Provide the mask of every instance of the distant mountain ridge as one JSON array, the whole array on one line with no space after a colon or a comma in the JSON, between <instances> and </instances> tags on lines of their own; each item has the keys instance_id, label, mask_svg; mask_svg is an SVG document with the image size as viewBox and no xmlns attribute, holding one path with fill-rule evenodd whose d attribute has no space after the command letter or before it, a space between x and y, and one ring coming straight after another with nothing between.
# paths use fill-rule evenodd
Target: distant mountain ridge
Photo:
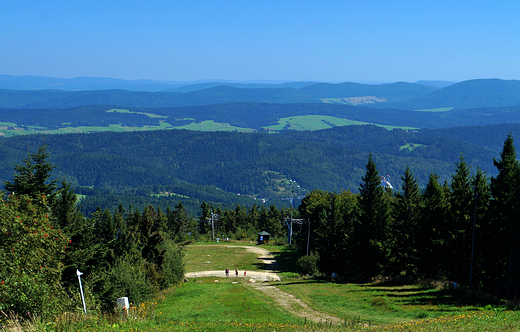
<instances>
[{"instance_id":1,"label":"distant mountain ridge","mask_svg":"<svg viewBox=\"0 0 520 332\"><path fill-rule=\"evenodd\" d=\"M310 85L303 87L300 90L305 92L317 98L346 98L353 97L374 96L387 99L392 101L412 98L428 94L438 89L424 85L413 83L400 82L388 84L373 85L348 82L336 84L321 83Z\"/></svg>"},{"instance_id":2,"label":"distant mountain ridge","mask_svg":"<svg viewBox=\"0 0 520 332\"><path fill-rule=\"evenodd\" d=\"M425 84L400 82L385 84L365 84L349 82L341 83L289 82L281 83L200 82L193 84L167 83L143 80L129 81L106 78L90 78L60 79L31 76L19 77L0 74L0 108L68 108L92 105L116 105L124 107L179 107L241 102L290 104L299 103L324 103L362 105L379 108L408 110L449 109L467 109L489 107L507 107L520 105L520 80L482 79L470 80L452 84L444 81L419 81ZM98 89L73 91L64 89L64 87L93 87ZM27 88L33 82L36 88L16 90L5 88L23 85ZM157 88L165 88L161 91L150 91ZM36 89L42 86L54 89ZM104 89L107 87L120 87L116 89ZM439 88L434 85L446 87Z\"/></svg>"},{"instance_id":3,"label":"distant mountain ridge","mask_svg":"<svg viewBox=\"0 0 520 332\"><path fill-rule=\"evenodd\" d=\"M448 107L463 109L490 107L498 107L515 106L520 105L520 81L516 80L484 79L476 79L457 83L421 96L416 97L412 99L395 102L384 105L385 108L394 108L411 110L443 108ZM379 108L383 105L375 105Z\"/></svg>"}]
</instances>

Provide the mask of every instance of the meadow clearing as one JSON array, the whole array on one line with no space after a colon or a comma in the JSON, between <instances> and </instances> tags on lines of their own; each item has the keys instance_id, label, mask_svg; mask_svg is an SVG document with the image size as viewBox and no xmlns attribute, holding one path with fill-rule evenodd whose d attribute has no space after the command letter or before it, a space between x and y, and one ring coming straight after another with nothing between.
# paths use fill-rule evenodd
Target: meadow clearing
<instances>
[{"instance_id":1,"label":"meadow clearing","mask_svg":"<svg viewBox=\"0 0 520 332\"><path fill-rule=\"evenodd\" d=\"M251 243L222 242L218 243L199 243L185 246L186 274L204 271L216 271L217 275L191 277L175 287L156 295L154 299L131 307L127 318L116 314L92 314L85 316L79 313L72 313L58 317L53 322L27 322L32 331L516 331L520 330L520 316L516 306L493 301L484 296L469 292L462 287L457 290L447 289L440 283L375 282L368 284L343 283L326 278L300 278L294 271L295 252L286 246L257 246ZM254 272L275 274L280 277L280 281L266 281L252 278ZM20 322L5 321L2 331L15 331ZM231 273L228 278L223 273L227 267ZM241 272L237 278L234 273L235 267Z\"/></svg>"}]
</instances>

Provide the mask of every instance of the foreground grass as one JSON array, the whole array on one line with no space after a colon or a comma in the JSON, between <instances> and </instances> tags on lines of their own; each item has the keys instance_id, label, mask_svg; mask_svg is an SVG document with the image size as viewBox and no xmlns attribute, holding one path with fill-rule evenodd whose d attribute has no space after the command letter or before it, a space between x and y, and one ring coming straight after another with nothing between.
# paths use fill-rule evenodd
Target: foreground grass
<instances>
[{"instance_id":1,"label":"foreground grass","mask_svg":"<svg viewBox=\"0 0 520 332\"><path fill-rule=\"evenodd\" d=\"M243 281L236 282L236 278L213 278L199 278L195 281L191 281L185 284L163 302L157 305L156 309L164 319L171 321L175 320L203 322L240 322L245 324L260 323L296 324L305 320L289 316L278 309L271 298L253 292Z\"/></svg>"},{"instance_id":2,"label":"foreground grass","mask_svg":"<svg viewBox=\"0 0 520 332\"><path fill-rule=\"evenodd\" d=\"M406 285L388 286L384 284L340 284L310 280L280 281L273 284L280 289L296 296L316 310L325 312L348 321L358 321L370 325L383 325L407 323L425 319L434 319L448 314L453 316L479 312L487 305L488 311L494 308L464 291L457 291L414 285Z\"/></svg>"},{"instance_id":3,"label":"foreground grass","mask_svg":"<svg viewBox=\"0 0 520 332\"><path fill-rule=\"evenodd\" d=\"M410 319L398 324L379 324L353 321L343 326L331 326L324 324L306 323L303 319L292 318L276 308L270 300L253 294L242 284L231 284L231 281L214 283L212 278L206 278L200 283L192 282L183 284L168 293L157 301L149 301L132 308L127 319L116 314L110 315L84 315L79 313L62 315L53 321L41 322L36 319L24 323L23 328L20 321L3 321L0 331L173 331L300 331L304 332L317 331L387 331L395 332L402 331L451 331L455 332L470 331L477 332L492 331L511 332L520 330L520 312L491 307L461 306L445 306L442 311L438 309L439 316L423 319ZM372 315L376 316L391 310L376 305ZM322 284L324 290L328 284L332 288L334 283ZM349 297L340 302L349 302ZM350 289L348 293L353 293L356 289ZM400 289L389 287L396 291ZM460 309L459 314L453 314ZM329 301L333 304L338 302Z\"/></svg>"},{"instance_id":4,"label":"foreground grass","mask_svg":"<svg viewBox=\"0 0 520 332\"><path fill-rule=\"evenodd\" d=\"M155 299L133 307L127 318L118 314L92 314L85 316L81 312L64 314L51 321L40 322L37 317L25 322L12 318L0 317L0 331L218 331L411 331L472 331L476 332L493 331L520 331L520 312L512 310L505 310L505 306L490 305L463 291L452 291L417 285L392 285L383 283L363 284L347 284L287 277L280 282L271 283L282 291L292 294L314 309L343 319L343 326L330 326L326 324L311 323L303 318L290 315L269 297L250 288L245 279L225 278L210 277L192 280L160 294ZM230 260L236 260L245 266L251 265L251 272L255 267L256 256L252 257L244 248L227 248L228 244L187 246L187 264L192 260L200 262L209 257L217 264L229 265ZM265 246L269 251L275 253L281 270L288 274L294 267L295 253L286 246Z\"/></svg>"}]
</instances>

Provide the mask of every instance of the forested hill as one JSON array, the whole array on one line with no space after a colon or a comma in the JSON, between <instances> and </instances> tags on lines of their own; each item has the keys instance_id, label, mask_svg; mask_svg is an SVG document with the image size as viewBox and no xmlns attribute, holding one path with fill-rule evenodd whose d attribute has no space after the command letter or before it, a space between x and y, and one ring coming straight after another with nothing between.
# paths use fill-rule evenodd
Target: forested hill
<instances>
[{"instance_id":1,"label":"forested hill","mask_svg":"<svg viewBox=\"0 0 520 332\"><path fill-rule=\"evenodd\" d=\"M484 79L477 79L457 83L421 96L383 105L386 107L412 110L425 109L450 108L464 109L488 107L502 107L520 105L520 81L516 80ZM383 107L382 104L376 104L377 107Z\"/></svg>"},{"instance_id":2,"label":"forested hill","mask_svg":"<svg viewBox=\"0 0 520 332\"><path fill-rule=\"evenodd\" d=\"M396 130L389 131L375 126L361 126L341 127L315 132L285 132L279 135L259 133L211 132L198 132L183 130L175 130L144 132L50 135L45 137L51 156L50 161L58 165L55 175L64 177L75 186L88 186L119 192L151 194L166 190L188 198L217 201L224 192L245 194L260 198L286 197L291 190L302 195L315 188L336 191L349 189L357 193L370 152L382 174L389 177L397 191L400 186L400 177L408 165L417 178L421 187L425 185L431 173L435 173L443 180L449 181L456 163L463 153L467 163L488 172L489 176L497 173L492 160L499 157L500 145L510 131L515 137L520 137L520 125L481 127L480 133L489 133L488 142L497 142L487 147L478 145L479 141L473 140L475 132L472 128L457 128L458 137L441 130L412 131ZM26 155L28 149L33 150L42 143L42 138L36 135L0 139L0 181L12 180L14 163L19 163Z\"/></svg>"},{"instance_id":3,"label":"forested hill","mask_svg":"<svg viewBox=\"0 0 520 332\"><path fill-rule=\"evenodd\" d=\"M337 84L296 82L277 85L212 83L188 85L162 91L132 91L123 89L70 91L60 90L18 90L0 89L0 108L68 108L91 105L116 105L128 107L174 107L243 102L266 103L332 103L412 110L447 108L461 109L516 106L520 105L520 80L479 79L466 81L440 88L414 83L397 82L399 83L372 85L346 82Z\"/></svg>"},{"instance_id":4,"label":"forested hill","mask_svg":"<svg viewBox=\"0 0 520 332\"><path fill-rule=\"evenodd\" d=\"M358 122L398 127L419 128L442 128L462 126L478 126L508 123L520 123L520 106L512 107L487 108L454 110L446 112L422 112L392 109L374 109L350 105L309 103L293 104L249 103L228 103L212 105L168 108L146 108L126 107L121 111L120 106L85 106L66 109L0 109L0 122L10 123L9 126L25 128L32 127L49 130L67 127L90 126L98 126L107 127L112 124L130 127L157 126L167 123L173 127L183 126L190 123L200 123L204 121L211 121L228 124L240 128L254 130L266 130L275 125L283 118L313 115L318 116L326 116ZM327 119L317 119L319 123ZM329 126L335 126L328 121ZM286 129L292 129L289 124Z\"/></svg>"}]
</instances>

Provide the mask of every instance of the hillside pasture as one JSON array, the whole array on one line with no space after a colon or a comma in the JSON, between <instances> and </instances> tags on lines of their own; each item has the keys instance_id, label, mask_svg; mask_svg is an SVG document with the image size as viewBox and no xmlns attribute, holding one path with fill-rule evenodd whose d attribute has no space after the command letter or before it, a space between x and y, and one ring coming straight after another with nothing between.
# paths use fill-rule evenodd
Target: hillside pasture
<instances>
[{"instance_id":1,"label":"hillside pasture","mask_svg":"<svg viewBox=\"0 0 520 332\"><path fill-rule=\"evenodd\" d=\"M228 131L247 132L251 132L255 130L248 128L244 128L233 126L227 123L219 123L212 120L209 120L196 123L198 122L193 122L186 125L173 127L176 129L184 129L198 131Z\"/></svg>"},{"instance_id":2,"label":"hillside pasture","mask_svg":"<svg viewBox=\"0 0 520 332\"><path fill-rule=\"evenodd\" d=\"M49 130L44 128L27 126L29 127L19 128L15 127L11 129L7 127L0 126L0 135L4 137L8 137L24 135L43 134L51 135L54 134L87 133L108 132L122 132L145 131L171 129L175 128L165 122L159 122L159 126L142 126L138 127L124 126L120 124L111 124L107 126L83 126L73 127L67 126L54 130Z\"/></svg>"},{"instance_id":3,"label":"hillside pasture","mask_svg":"<svg viewBox=\"0 0 520 332\"><path fill-rule=\"evenodd\" d=\"M391 130L397 128L407 130L417 128L382 125L375 123L362 122L330 116L318 115L306 115L304 116L294 116L282 118L278 120L278 124L264 127L264 129L271 131L291 130L308 131L312 131L332 128L336 127L358 125L375 125Z\"/></svg>"},{"instance_id":4,"label":"hillside pasture","mask_svg":"<svg viewBox=\"0 0 520 332\"><path fill-rule=\"evenodd\" d=\"M425 109L418 109L414 111L421 112L446 112L450 111L454 109L454 107L440 107L442 108Z\"/></svg>"}]
</instances>

